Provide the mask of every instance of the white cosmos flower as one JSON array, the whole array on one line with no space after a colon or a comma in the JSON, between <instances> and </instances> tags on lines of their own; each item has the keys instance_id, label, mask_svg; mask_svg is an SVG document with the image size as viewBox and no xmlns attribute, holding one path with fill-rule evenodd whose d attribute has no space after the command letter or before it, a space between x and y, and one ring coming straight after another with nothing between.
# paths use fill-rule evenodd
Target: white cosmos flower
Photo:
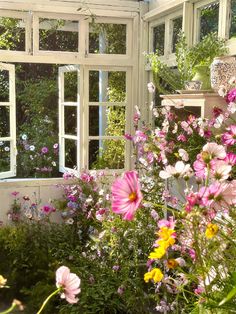
<instances>
[{"instance_id":1,"label":"white cosmos flower","mask_svg":"<svg viewBox=\"0 0 236 314\"><path fill-rule=\"evenodd\" d=\"M215 169L212 174L213 178L218 181L223 181L227 180L229 176L232 169L232 166L226 163L226 162L222 160L217 160L215 164Z\"/></svg>"},{"instance_id":2,"label":"white cosmos flower","mask_svg":"<svg viewBox=\"0 0 236 314\"><path fill-rule=\"evenodd\" d=\"M218 90L218 92L219 96L224 97L226 96L227 92L227 90L225 86L221 85Z\"/></svg>"},{"instance_id":3,"label":"white cosmos flower","mask_svg":"<svg viewBox=\"0 0 236 314\"><path fill-rule=\"evenodd\" d=\"M186 150L182 149L180 149L179 148L178 153L182 160L187 162L189 160L189 156Z\"/></svg>"},{"instance_id":4,"label":"white cosmos flower","mask_svg":"<svg viewBox=\"0 0 236 314\"><path fill-rule=\"evenodd\" d=\"M221 127L223 122L224 122L224 118L225 119L223 114L221 114L216 118L216 122L214 124L215 129L216 128L220 128Z\"/></svg>"},{"instance_id":5,"label":"white cosmos flower","mask_svg":"<svg viewBox=\"0 0 236 314\"><path fill-rule=\"evenodd\" d=\"M210 154L212 158L216 158L223 159L226 157L226 153L225 149L223 145L219 145L216 143L207 143L203 148L203 152L206 152Z\"/></svg>"},{"instance_id":6,"label":"white cosmos flower","mask_svg":"<svg viewBox=\"0 0 236 314\"><path fill-rule=\"evenodd\" d=\"M27 135L25 134L22 135L22 140L27 140Z\"/></svg>"},{"instance_id":7,"label":"white cosmos flower","mask_svg":"<svg viewBox=\"0 0 236 314\"><path fill-rule=\"evenodd\" d=\"M11 149L7 146L3 149L7 152L11 151L9 150Z\"/></svg>"},{"instance_id":8,"label":"white cosmos flower","mask_svg":"<svg viewBox=\"0 0 236 314\"><path fill-rule=\"evenodd\" d=\"M179 162L176 162L175 166L168 165L165 169L165 170L160 171L159 176L163 179L167 179L173 176L174 177L178 178L180 177L189 176L189 173L190 175L192 168L191 170L190 164L186 164L182 161L177 161Z\"/></svg>"},{"instance_id":9,"label":"white cosmos flower","mask_svg":"<svg viewBox=\"0 0 236 314\"><path fill-rule=\"evenodd\" d=\"M30 151L34 151L35 150L35 146L33 145L32 145L29 147Z\"/></svg>"}]
</instances>

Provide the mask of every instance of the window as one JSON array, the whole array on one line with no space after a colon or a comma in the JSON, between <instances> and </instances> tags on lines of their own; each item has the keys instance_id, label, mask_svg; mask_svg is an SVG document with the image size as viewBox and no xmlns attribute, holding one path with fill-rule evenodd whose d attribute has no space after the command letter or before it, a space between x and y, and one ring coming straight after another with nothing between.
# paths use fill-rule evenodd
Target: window
<instances>
[{"instance_id":1,"label":"window","mask_svg":"<svg viewBox=\"0 0 236 314\"><path fill-rule=\"evenodd\" d=\"M158 53L158 54L162 56L164 55L165 41L165 23L158 25L153 28L153 51Z\"/></svg>"},{"instance_id":2,"label":"window","mask_svg":"<svg viewBox=\"0 0 236 314\"><path fill-rule=\"evenodd\" d=\"M0 178L4 178L14 176L16 173L16 155L15 116L15 73L13 65L5 64L0 64Z\"/></svg>"},{"instance_id":3,"label":"window","mask_svg":"<svg viewBox=\"0 0 236 314\"><path fill-rule=\"evenodd\" d=\"M88 76L89 82L88 109L89 131L88 135L89 169L125 169L125 144L124 135L126 128L127 87L127 78L126 71L106 71L102 69L100 70L88 70Z\"/></svg>"},{"instance_id":4,"label":"window","mask_svg":"<svg viewBox=\"0 0 236 314\"><path fill-rule=\"evenodd\" d=\"M71 169L112 169L119 170L129 166L130 143L124 141L124 132L131 132L130 119L125 119L132 116L132 89L135 84L132 81L132 71L136 64L135 60L137 40L133 40L133 18L102 18L96 17L94 22L88 17L72 14L45 13L4 11L0 26L0 42L6 37L5 33L10 29L9 37L7 41L8 46L0 51L0 58L14 63L0 73L1 90L0 109L0 178L15 176L19 178L45 178L61 176L61 172ZM16 100L12 98L15 93L13 86L14 79L12 75L16 75ZM12 28L7 27L9 23L13 24ZM17 122L15 112L15 105L17 112ZM19 152L16 157L16 146Z\"/></svg>"},{"instance_id":5,"label":"window","mask_svg":"<svg viewBox=\"0 0 236 314\"><path fill-rule=\"evenodd\" d=\"M178 39L178 35L182 29L182 25L183 21L182 12L178 11L160 18L156 21L150 23L150 40L149 44L151 52L157 52L166 63L172 63L175 58L174 54L175 50L175 46Z\"/></svg>"},{"instance_id":6,"label":"window","mask_svg":"<svg viewBox=\"0 0 236 314\"><path fill-rule=\"evenodd\" d=\"M178 36L180 32L182 29L183 18L182 16L172 20L172 43L171 48L172 46L171 52L174 53L175 53L176 49L176 45L178 41Z\"/></svg>"},{"instance_id":7,"label":"window","mask_svg":"<svg viewBox=\"0 0 236 314\"><path fill-rule=\"evenodd\" d=\"M230 25L229 38L235 38L236 36L236 0L231 0L231 4L230 17Z\"/></svg>"},{"instance_id":8,"label":"window","mask_svg":"<svg viewBox=\"0 0 236 314\"><path fill-rule=\"evenodd\" d=\"M212 1L206 0L208 1L202 1L198 3L196 3L194 9L195 29L194 33L195 37L195 42L199 41L210 32L217 32L218 34L219 18L219 13L220 1Z\"/></svg>"}]
</instances>

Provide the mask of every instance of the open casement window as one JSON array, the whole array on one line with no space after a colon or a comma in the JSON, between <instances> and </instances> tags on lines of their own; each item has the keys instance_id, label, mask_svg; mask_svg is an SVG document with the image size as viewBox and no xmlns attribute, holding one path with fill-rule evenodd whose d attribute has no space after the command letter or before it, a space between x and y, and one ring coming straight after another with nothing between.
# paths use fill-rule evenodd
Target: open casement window
<instances>
[{"instance_id":1,"label":"open casement window","mask_svg":"<svg viewBox=\"0 0 236 314\"><path fill-rule=\"evenodd\" d=\"M85 91L84 95L85 99L86 114L88 127L85 141L87 144L85 165L90 169L96 169L117 170L122 170L129 167L127 164L127 152L129 148L127 143L124 139L125 132L130 132L131 115L129 103L130 103L130 87L131 81L130 72L124 68L106 67L94 68L85 69L85 82L88 82L88 87Z\"/></svg>"},{"instance_id":2,"label":"open casement window","mask_svg":"<svg viewBox=\"0 0 236 314\"><path fill-rule=\"evenodd\" d=\"M59 68L59 170L62 172L75 169L80 169L80 70L78 65L67 65Z\"/></svg>"},{"instance_id":3,"label":"open casement window","mask_svg":"<svg viewBox=\"0 0 236 314\"><path fill-rule=\"evenodd\" d=\"M15 65L0 63L0 179L16 176L16 119L15 96Z\"/></svg>"}]
</instances>

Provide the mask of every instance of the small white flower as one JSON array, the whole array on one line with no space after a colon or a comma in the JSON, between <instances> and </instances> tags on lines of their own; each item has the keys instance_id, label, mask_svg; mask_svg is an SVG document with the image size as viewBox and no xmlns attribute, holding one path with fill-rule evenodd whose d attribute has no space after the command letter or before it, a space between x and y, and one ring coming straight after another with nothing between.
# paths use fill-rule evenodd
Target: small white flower
<instances>
[{"instance_id":1,"label":"small white flower","mask_svg":"<svg viewBox=\"0 0 236 314\"><path fill-rule=\"evenodd\" d=\"M9 150L11 149L7 146L3 149L7 152L11 151Z\"/></svg>"},{"instance_id":2,"label":"small white flower","mask_svg":"<svg viewBox=\"0 0 236 314\"><path fill-rule=\"evenodd\" d=\"M223 122L224 122L225 118L223 114L221 114L216 118L216 122L214 124L215 129L216 128L220 128L221 127Z\"/></svg>"},{"instance_id":3,"label":"small white flower","mask_svg":"<svg viewBox=\"0 0 236 314\"><path fill-rule=\"evenodd\" d=\"M150 81L147 85L147 86L149 93L154 93L155 91L155 85L151 82Z\"/></svg>"},{"instance_id":4,"label":"small white flower","mask_svg":"<svg viewBox=\"0 0 236 314\"><path fill-rule=\"evenodd\" d=\"M153 108L153 113L154 117L157 117L155 118L159 117L159 113L157 109L158 108Z\"/></svg>"},{"instance_id":5,"label":"small white flower","mask_svg":"<svg viewBox=\"0 0 236 314\"><path fill-rule=\"evenodd\" d=\"M66 224L70 224L70 225L74 223L74 222L73 218L70 218L65 221Z\"/></svg>"},{"instance_id":6,"label":"small white flower","mask_svg":"<svg viewBox=\"0 0 236 314\"><path fill-rule=\"evenodd\" d=\"M236 111L236 103L231 102L231 104L230 102L227 108L228 111L232 114L234 114Z\"/></svg>"},{"instance_id":7,"label":"small white flower","mask_svg":"<svg viewBox=\"0 0 236 314\"><path fill-rule=\"evenodd\" d=\"M27 138L28 138L26 134L23 134L22 136L22 140L27 140Z\"/></svg>"},{"instance_id":8,"label":"small white flower","mask_svg":"<svg viewBox=\"0 0 236 314\"><path fill-rule=\"evenodd\" d=\"M35 150L35 146L33 145L32 145L29 147L30 151L34 151Z\"/></svg>"},{"instance_id":9,"label":"small white flower","mask_svg":"<svg viewBox=\"0 0 236 314\"><path fill-rule=\"evenodd\" d=\"M179 124L175 123L174 128L172 132L174 134L176 134L178 130L178 125Z\"/></svg>"},{"instance_id":10,"label":"small white flower","mask_svg":"<svg viewBox=\"0 0 236 314\"><path fill-rule=\"evenodd\" d=\"M226 96L227 92L227 91L226 87L222 85L221 87L220 85L218 92L219 96L224 97Z\"/></svg>"},{"instance_id":11,"label":"small white flower","mask_svg":"<svg viewBox=\"0 0 236 314\"><path fill-rule=\"evenodd\" d=\"M99 192L99 196L103 196L104 194L104 190L102 188Z\"/></svg>"},{"instance_id":12,"label":"small white flower","mask_svg":"<svg viewBox=\"0 0 236 314\"><path fill-rule=\"evenodd\" d=\"M4 142L2 141L0 141L0 146L4 145Z\"/></svg>"},{"instance_id":13,"label":"small white flower","mask_svg":"<svg viewBox=\"0 0 236 314\"><path fill-rule=\"evenodd\" d=\"M236 78L234 75L233 78L232 76L228 82L231 86L233 84L236 83Z\"/></svg>"},{"instance_id":14,"label":"small white flower","mask_svg":"<svg viewBox=\"0 0 236 314\"><path fill-rule=\"evenodd\" d=\"M217 160L215 164L215 171L213 171L213 178L218 181L223 181L227 180L229 176L232 169L232 166L228 164L225 161L221 160Z\"/></svg>"},{"instance_id":15,"label":"small white flower","mask_svg":"<svg viewBox=\"0 0 236 314\"><path fill-rule=\"evenodd\" d=\"M187 162L189 160L189 156L186 150L182 149L180 149L179 148L178 153L182 160Z\"/></svg>"},{"instance_id":16,"label":"small white flower","mask_svg":"<svg viewBox=\"0 0 236 314\"><path fill-rule=\"evenodd\" d=\"M184 108L184 101L182 100L178 101L175 103L175 108L178 109Z\"/></svg>"},{"instance_id":17,"label":"small white flower","mask_svg":"<svg viewBox=\"0 0 236 314\"><path fill-rule=\"evenodd\" d=\"M56 167L54 166L56 166L56 162L54 161L52 161L52 166Z\"/></svg>"}]
</instances>

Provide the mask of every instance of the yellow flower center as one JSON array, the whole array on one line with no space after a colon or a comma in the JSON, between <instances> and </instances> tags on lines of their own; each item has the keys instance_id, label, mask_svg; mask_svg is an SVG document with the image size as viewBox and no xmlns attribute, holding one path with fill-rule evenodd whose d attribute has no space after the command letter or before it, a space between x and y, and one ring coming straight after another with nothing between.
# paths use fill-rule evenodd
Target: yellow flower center
<instances>
[{"instance_id":1,"label":"yellow flower center","mask_svg":"<svg viewBox=\"0 0 236 314\"><path fill-rule=\"evenodd\" d=\"M210 223L207 226L207 228L205 234L208 239L209 237L209 239L214 237L217 233L219 229L218 225Z\"/></svg>"},{"instance_id":2,"label":"yellow flower center","mask_svg":"<svg viewBox=\"0 0 236 314\"><path fill-rule=\"evenodd\" d=\"M135 201L137 198L137 194L134 192L133 192L129 194L129 200L131 201Z\"/></svg>"}]
</instances>

